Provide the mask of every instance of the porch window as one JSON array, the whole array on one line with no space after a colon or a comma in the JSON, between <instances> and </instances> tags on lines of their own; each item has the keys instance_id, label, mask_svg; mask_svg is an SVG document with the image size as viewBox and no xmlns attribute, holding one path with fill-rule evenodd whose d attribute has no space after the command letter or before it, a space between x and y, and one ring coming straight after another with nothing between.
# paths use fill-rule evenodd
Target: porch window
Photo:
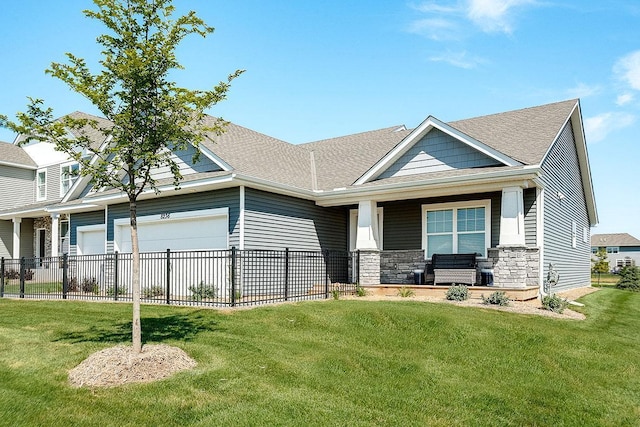
<instances>
[{"instance_id":1,"label":"porch window","mask_svg":"<svg viewBox=\"0 0 640 427\"><path fill-rule=\"evenodd\" d=\"M60 242L59 243L59 252L62 254L69 253L69 219L65 220L60 220L59 229Z\"/></svg>"},{"instance_id":2,"label":"porch window","mask_svg":"<svg viewBox=\"0 0 640 427\"><path fill-rule=\"evenodd\" d=\"M61 166L61 197L65 195L73 185L76 180L78 176L79 169L79 165L80 164L76 163Z\"/></svg>"},{"instance_id":3,"label":"porch window","mask_svg":"<svg viewBox=\"0 0 640 427\"><path fill-rule=\"evenodd\" d=\"M490 200L458 204L449 203L423 206L423 214L424 222L423 241L426 257L431 258L434 253L448 254L455 253L475 253L482 257L486 257L486 250L490 243Z\"/></svg>"},{"instance_id":4,"label":"porch window","mask_svg":"<svg viewBox=\"0 0 640 427\"><path fill-rule=\"evenodd\" d=\"M38 201L45 200L46 198L46 170L39 170L37 171L36 194L36 200Z\"/></svg>"}]
</instances>

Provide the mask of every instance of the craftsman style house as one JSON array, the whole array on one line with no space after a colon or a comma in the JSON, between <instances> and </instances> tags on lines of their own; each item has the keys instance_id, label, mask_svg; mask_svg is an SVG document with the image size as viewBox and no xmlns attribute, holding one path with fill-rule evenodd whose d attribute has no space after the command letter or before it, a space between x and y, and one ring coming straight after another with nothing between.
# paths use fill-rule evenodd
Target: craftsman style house
<instances>
[{"instance_id":1,"label":"craftsman style house","mask_svg":"<svg viewBox=\"0 0 640 427\"><path fill-rule=\"evenodd\" d=\"M435 253L476 253L479 268L493 269L495 286L542 288L550 266L559 274L557 289L585 286L590 280L590 227L598 223L579 100L568 101L447 123L430 116L413 129L397 126L296 146L230 123L224 134L200 145L201 162L191 164L192 152L173 152L184 178L178 190L167 170L155 171L161 193L142 193L138 206L141 251L227 249L360 250L360 284L413 282L412 269L423 268ZM0 144L0 183L4 192L0 207L0 253L3 257L77 255L131 251L126 198L117 191L92 188L90 178L76 178L68 172L76 167L44 142L24 145ZM97 134L96 145L104 142Z\"/></svg>"}]
</instances>

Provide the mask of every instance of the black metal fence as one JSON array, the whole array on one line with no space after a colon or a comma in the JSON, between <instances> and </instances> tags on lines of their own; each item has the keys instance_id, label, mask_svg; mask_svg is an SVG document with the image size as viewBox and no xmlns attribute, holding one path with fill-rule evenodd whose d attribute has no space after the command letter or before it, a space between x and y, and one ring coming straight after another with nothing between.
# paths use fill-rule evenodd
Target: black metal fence
<instances>
[{"instance_id":1,"label":"black metal fence","mask_svg":"<svg viewBox=\"0 0 640 427\"><path fill-rule=\"evenodd\" d=\"M233 306L253 305L295 300L326 298L335 293L340 294L353 293L356 289L359 264L359 252L271 250L240 250L233 249L216 251L193 251L142 253L139 273L142 302L184 305ZM132 301L132 279L133 257L129 252L97 255L40 258L0 259L0 297L45 299L107 300Z\"/></svg>"}]
</instances>

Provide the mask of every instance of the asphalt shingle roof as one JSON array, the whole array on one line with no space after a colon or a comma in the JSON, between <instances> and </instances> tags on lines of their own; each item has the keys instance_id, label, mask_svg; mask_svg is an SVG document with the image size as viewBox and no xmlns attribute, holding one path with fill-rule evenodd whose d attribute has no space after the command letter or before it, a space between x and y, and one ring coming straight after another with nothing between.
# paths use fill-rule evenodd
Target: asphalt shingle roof
<instances>
[{"instance_id":1,"label":"asphalt shingle roof","mask_svg":"<svg viewBox=\"0 0 640 427\"><path fill-rule=\"evenodd\" d=\"M591 246L597 247L616 246L640 246L640 240L632 236L627 233L615 233L611 234L593 234L591 237Z\"/></svg>"},{"instance_id":2,"label":"asphalt shingle roof","mask_svg":"<svg viewBox=\"0 0 640 427\"><path fill-rule=\"evenodd\" d=\"M0 142L0 163L7 163L34 168L38 166L33 160L21 147L8 143Z\"/></svg>"}]
</instances>

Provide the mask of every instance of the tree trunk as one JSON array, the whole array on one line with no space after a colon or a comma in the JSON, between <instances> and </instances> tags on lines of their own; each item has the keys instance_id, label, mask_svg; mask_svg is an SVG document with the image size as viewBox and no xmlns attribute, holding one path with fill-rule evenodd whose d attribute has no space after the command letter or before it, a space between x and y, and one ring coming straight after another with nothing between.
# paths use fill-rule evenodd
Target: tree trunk
<instances>
[{"instance_id":1,"label":"tree trunk","mask_svg":"<svg viewBox=\"0 0 640 427\"><path fill-rule=\"evenodd\" d=\"M140 353L142 349L141 334L140 305L140 298L141 294L140 285L140 257L137 224L137 206L135 200L130 200L130 220L131 232L132 254L133 259L132 274L133 311L132 330L132 345L135 353Z\"/></svg>"}]
</instances>

